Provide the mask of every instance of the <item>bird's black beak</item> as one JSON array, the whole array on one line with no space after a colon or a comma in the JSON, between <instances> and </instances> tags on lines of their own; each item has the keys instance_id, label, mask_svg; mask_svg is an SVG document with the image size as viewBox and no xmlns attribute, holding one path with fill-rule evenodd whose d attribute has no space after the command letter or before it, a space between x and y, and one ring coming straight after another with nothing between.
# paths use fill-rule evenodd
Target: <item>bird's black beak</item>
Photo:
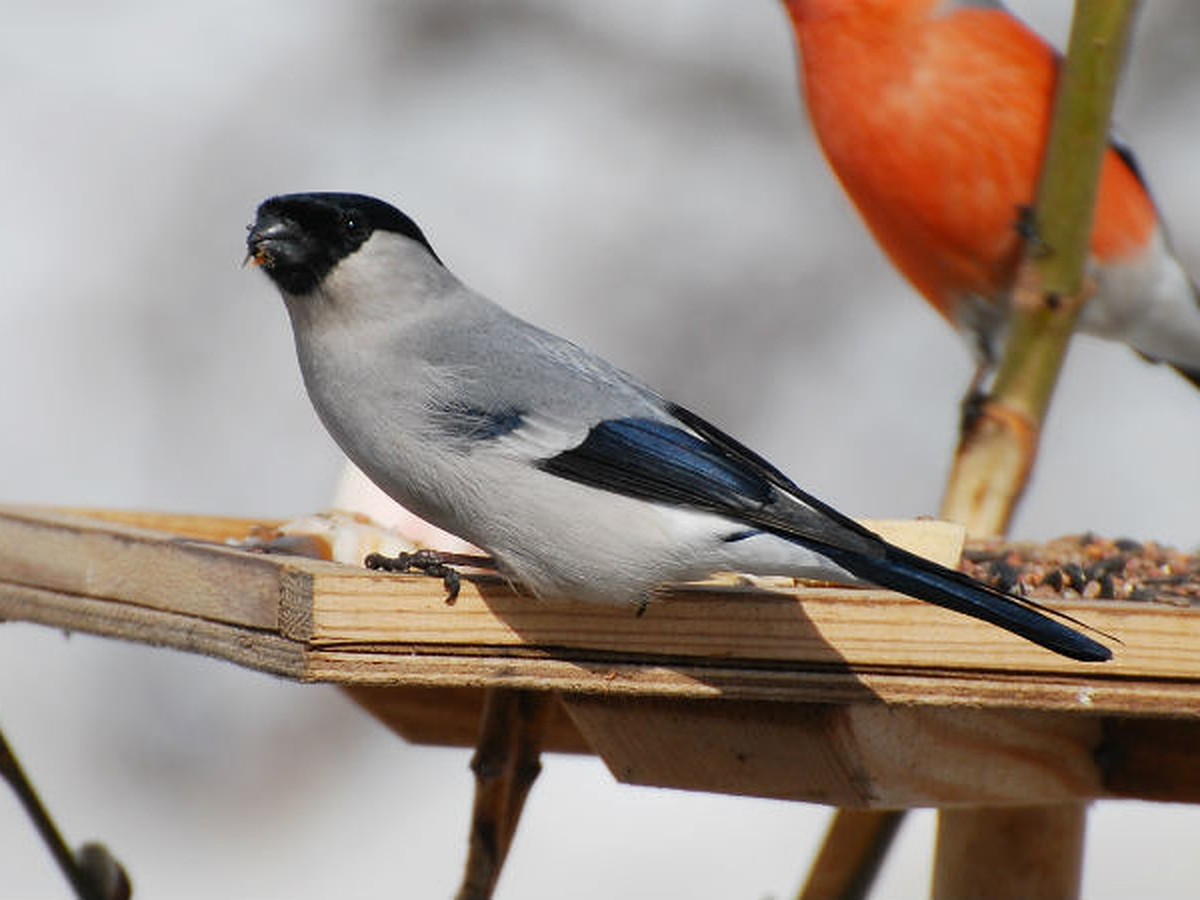
<instances>
[{"instance_id":1,"label":"bird's black beak","mask_svg":"<svg viewBox=\"0 0 1200 900\"><path fill-rule=\"evenodd\" d=\"M306 296L317 288L325 276L344 254L339 252L326 233L338 224L325 221L324 211L319 205L293 201L285 196L264 201L258 208L255 221L248 229L246 262L261 268L281 291L291 296Z\"/></svg>"},{"instance_id":2,"label":"bird's black beak","mask_svg":"<svg viewBox=\"0 0 1200 900\"><path fill-rule=\"evenodd\" d=\"M247 255L242 265L251 264L270 270L278 263L294 253L297 237L294 226L288 220L268 215L260 215L254 225L250 226L247 238Z\"/></svg>"}]
</instances>

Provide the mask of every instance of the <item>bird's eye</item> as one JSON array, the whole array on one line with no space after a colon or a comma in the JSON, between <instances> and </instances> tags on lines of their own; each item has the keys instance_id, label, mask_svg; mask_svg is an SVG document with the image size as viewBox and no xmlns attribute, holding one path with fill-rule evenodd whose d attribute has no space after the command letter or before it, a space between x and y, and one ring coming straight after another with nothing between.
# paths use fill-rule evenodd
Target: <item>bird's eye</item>
<instances>
[{"instance_id":1,"label":"bird's eye","mask_svg":"<svg viewBox=\"0 0 1200 900\"><path fill-rule=\"evenodd\" d=\"M343 232L347 239L353 243L358 244L366 240L372 230L366 220L360 214L348 212L344 214L341 221Z\"/></svg>"}]
</instances>

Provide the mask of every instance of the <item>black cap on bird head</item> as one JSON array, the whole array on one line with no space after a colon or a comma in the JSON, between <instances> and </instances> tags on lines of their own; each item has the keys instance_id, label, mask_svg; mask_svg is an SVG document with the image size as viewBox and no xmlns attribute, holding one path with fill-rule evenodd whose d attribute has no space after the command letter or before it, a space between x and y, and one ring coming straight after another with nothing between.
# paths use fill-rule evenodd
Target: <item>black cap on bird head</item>
<instances>
[{"instance_id":1,"label":"black cap on bird head","mask_svg":"<svg viewBox=\"0 0 1200 900\"><path fill-rule=\"evenodd\" d=\"M402 212L384 201L369 196L349 193L315 192L283 195L270 198L258 206L255 224L249 227L247 261L261 267L282 290L294 295L304 295L314 290L334 266L357 250L378 230L402 235L422 245L436 261L440 260L416 223Z\"/></svg>"}]
</instances>

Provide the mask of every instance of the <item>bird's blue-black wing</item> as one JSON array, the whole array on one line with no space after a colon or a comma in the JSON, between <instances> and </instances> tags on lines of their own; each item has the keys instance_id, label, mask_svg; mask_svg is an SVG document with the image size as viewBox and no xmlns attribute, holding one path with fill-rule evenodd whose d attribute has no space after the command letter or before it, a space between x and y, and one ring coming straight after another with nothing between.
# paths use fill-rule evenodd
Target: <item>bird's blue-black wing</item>
<instances>
[{"instance_id":1,"label":"bird's blue-black wing","mask_svg":"<svg viewBox=\"0 0 1200 900\"><path fill-rule=\"evenodd\" d=\"M695 434L666 422L647 418L628 418L604 421L592 427L581 443L538 464L544 471L592 486L655 502L688 506L735 516L766 505L774 496L767 474L752 468Z\"/></svg>"}]
</instances>

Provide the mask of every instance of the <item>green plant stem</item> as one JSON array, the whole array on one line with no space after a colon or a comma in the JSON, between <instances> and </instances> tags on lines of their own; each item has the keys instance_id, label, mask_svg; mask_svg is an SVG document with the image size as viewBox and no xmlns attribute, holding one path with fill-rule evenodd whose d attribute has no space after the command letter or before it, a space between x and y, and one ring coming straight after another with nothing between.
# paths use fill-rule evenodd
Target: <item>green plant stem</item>
<instances>
[{"instance_id":1,"label":"green plant stem","mask_svg":"<svg viewBox=\"0 0 1200 900\"><path fill-rule=\"evenodd\" d=\"M1108 147L1108 123L1139 0L1077 0L1069 48L1058 86L1054 115L1031 225L1033 231L1014 288L1008 340L988 399L973 428L962 436L942 507L942 516L963 523L974 536L1004 535L1031 475L1041 430L1079 313L1087 299L1085 273L1102 163Z\"/></svg>"},{"instance_id":2,"label":"green plant stem","mask_svg":"<svg viewBox=\"0 0 1200 900\"><path fill-rule=\"evenodd\" d=\"M1009 342L993 384L993 396L1008 398L1040 424L1049 404L1074 326L1085 301L1085 273L1102 163L1107 149L1111 112L1139 0L1079 0L1076 6L1068 55L1060 80L1053 123L1047 147L1033 220L1036 238L1028 245L1025 264L1036 272L1036 282L1017 280L1036 289L1016 293Z\"/></svg>"}]
</instances>

